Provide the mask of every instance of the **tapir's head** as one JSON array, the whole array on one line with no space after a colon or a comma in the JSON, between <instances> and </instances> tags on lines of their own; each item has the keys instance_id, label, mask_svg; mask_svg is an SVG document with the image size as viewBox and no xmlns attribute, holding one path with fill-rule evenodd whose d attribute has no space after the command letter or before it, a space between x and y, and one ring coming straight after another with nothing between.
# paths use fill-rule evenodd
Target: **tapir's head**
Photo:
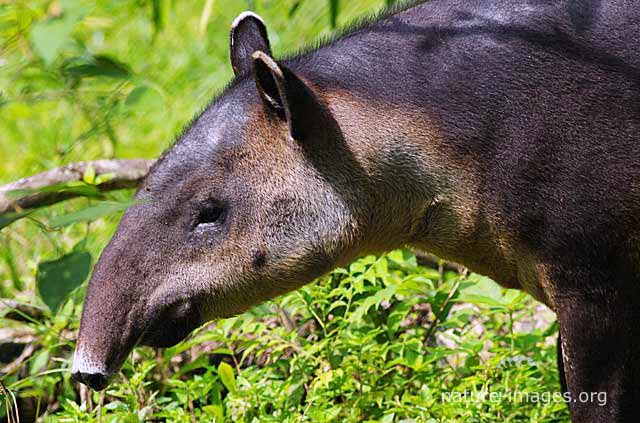
<instances>
[{"instance_id":1,"label":"tapir's head","mask_svg":"<svg viewBox=\"0 0 640 423\"><path fill-rule=\"evenodd\" d=\"M367 183L363 171L345 143L340 128L314 84L272 59L265 28L259 17L245 12L234 23L231 34L231 61L237 80L193 122L173 148L156 163L137 192L137 204L126 212L116 233L96 265L87 291L73 367L73 376L96 389L103 389L136 344L164 347L174 345L207 320L237 314L258 303L301 286L369 248L376 230L374 196L360 186Z\"/></svg>"}]
</instances>

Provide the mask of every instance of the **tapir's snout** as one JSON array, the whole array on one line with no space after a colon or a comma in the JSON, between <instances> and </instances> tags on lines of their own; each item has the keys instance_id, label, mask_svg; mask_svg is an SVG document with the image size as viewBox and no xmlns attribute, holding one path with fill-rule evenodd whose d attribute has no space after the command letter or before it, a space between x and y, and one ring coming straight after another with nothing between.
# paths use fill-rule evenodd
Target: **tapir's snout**
<instances>
[{"instance_id":1,"label":"tapir's snout","mask_svg":"<svg viewBox=\"0 0 640 423\"><path fill-rule=\"evenodd\" d=\"M202 323L200 308L192 301L179 301L173 304L160 306L142 317L134 320L138 323L134 330L128 329L126 324L119 327L105 325L95 326L95 320L90 320L91 312L87 312L86 327L97 334L92 336L87 336L89 332L81 332L74 358L72 374L73 378L95 390L101 390L107 387L113 375L120 367L133 347L138 344L154 347L170 347L180 342ZM98 318L98 321L106 322Z\"/></svg>"},{"instance_id":2,"label":"tapir's snout","mask_svg":"<svg viewBox=\"0 0 640 423\"><path fill-rule=\"evenodd\" d=\"M115 371L108 370L106 366L86 352L85 346L79 345L76 349L73 360L72 375L73 379L88 386L92 389L98 391L105 389L110 383Z\"/></svg>"},{"instance_id":3,"label":"tapir's snout","mask_svg":"<svg viewBox=\"0 0 640 423\"><path fill-rule=\"evenodd\" d=\"M110 381L110 376L106 374L100 373L88 373L77 370L72 373L72 377L77 381L86 385L95 391L99 391L105 389L108 385Z\"/></svg>"},{"instance_id":4,"label":"tapir's snout","mask_svg":"<svg viewBox=\"0 0 640 423\"><path fill-rule=\"evenodd\" d=\"M88 386L97 391L105 389L110 382L113 376L135 344L164 348L172 346L178 343L188 336L190 332L200 325L200 314L195 306L182 304L181 305L168 307L156 316L143 330L142 335L137 337L137 342L133 341L124 330L119 337L114 338L106 331L99 334L101 339L110 339L108 346L104 344L96 346L97 337L90 340L80 339L74 356L72 375L75 380ZM111 354L104 354L105 351L111 351Z\"/></svg>"},{"instance_id":5,"label":"tapir's snout","mask_svg":"<svg viewBox=\"0 0 640 423\"><path fill-rule=\"evenodd\" d=\"M144 345L154 347L169 347L183 340L192 331L203 323L204 307L205 301L199 296L186 296L181 290L170 289L172 284L168 283L164 290L161 284L154 286L148 283L150 293L145 295L142 291L143 284L127 287L122 280L131 280L127 272L119 272L121 279L110 278L116 265L111 261L109 255L104 254L95 269L87 291L73 363L72 375L75 380L86 385L95 390L105 389L136 345Z\"/></svg>"}]
</instances>

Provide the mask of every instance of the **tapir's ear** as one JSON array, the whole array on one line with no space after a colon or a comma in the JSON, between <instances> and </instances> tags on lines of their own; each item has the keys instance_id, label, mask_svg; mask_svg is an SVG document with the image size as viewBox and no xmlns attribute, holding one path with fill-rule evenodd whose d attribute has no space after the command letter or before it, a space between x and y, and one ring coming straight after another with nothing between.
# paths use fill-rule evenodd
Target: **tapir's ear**
<instances>
[{"instance_id":1,"label":"tapir's ear","mask_svg":"<svg viewBox=\"0 0 640 423\"><path fill-rule=\"evenodd\" d=\"M266 27L261 17L251 12L243 12L234 20L232 26L230 34L230 56L232 67L236 76L250 72L252 68L252 54L256 51L263 51L271 56L271 52Z\"/></svg>"},{"instance_id":2,"label":"tapir's ear","mask_svg":"<svg viewBox=\"0 0 640 423\"><path fill-rule=\"evenodd\" d=\"M269 55L261 51L257 51L253 55L254 74L258 91L265 104L282 118L287 120L291 137L296 140L302 140L306 138L320 109L316 98L311 89L293 72L284 66L278 63Z\"/></svg>"}]
</instances>

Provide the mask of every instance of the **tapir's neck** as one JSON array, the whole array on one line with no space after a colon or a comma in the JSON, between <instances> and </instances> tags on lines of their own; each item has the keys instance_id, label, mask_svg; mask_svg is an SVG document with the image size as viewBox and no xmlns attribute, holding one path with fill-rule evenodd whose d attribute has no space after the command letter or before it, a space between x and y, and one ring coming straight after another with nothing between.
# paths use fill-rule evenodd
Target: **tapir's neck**
<instances>
[{"instance_id":1,"label":"tapir's neck","mask_svg":"<svg viewBox=\"0 0 640 423\"><path fill-rule=\"evenodd\" d=\"M387 191L379 185L375 188L386 198L381 199L392 227L381 230L385 237L401 244L415 245L448 259L462 263L476 271L499 279L506 285L516 285L515 256L492 229L490 219L485 212L483 199L484 164L460 156L452 147L451 135L440 126L428 109L414 110L359 97L356 93L345 91L324 92L323 96L339 126L348 147L376 184L376 178L383 178ZM401 240L389 234L401 234Z\"/></svg>"},{"instance_id":2,"label":"tapir's neck","mask_svg":"<svg viewBox=\"0 0 640 423\"><path fill-rule=\"evenodd\" d=\"M385 209L378 213L387 217L376 230L380 235L380 251L408 244L417 246L447 259L461 263L478 272L500 280L504 285L517 287L516 255L492 229L492 223L485 210L482 190L486 179L487 155L461 155L459 141L456 136L439 117L442 111L428 102L416 106L409 97L404 104L396 97L387 101L377 96L368 96L358 83L351 90L345 82L340 89L332 89L321 81L317 86L312 75L306 78L329 108L339 127L347 147L370 177L379 198L379 205ZM422 86L422 95L427 96L433 87ZM372 84L367 90L376 90Z\"/></svg>"},{"instance_id":3,"label":"tapir's neck","mask_svg":"<svg viewBox=\"0 0 640 423\"><path fill-rule=\"evenodd\" d=\"M507 88L512 74L499 72L512 57L481 56L484 68L473 65L465 52L477 46L477 40L469 39L457 49L443 47L442 28L457 28L455 18L431 12L431 1L391 18L377 23L316 51L285 63L309 83L329 107L339 126L346 143L363 168L375 177L381 175L388 189L381 189L388 216L393 216L391 227L380 233L397 243L408 243L424 248L444 258L462 263L473 270L497 279L505 285L517 287L522 281L519 275L532 271L516 264L531 261L522 259L523 251L496 220L496 214L488 211L491 201L487 194L492 168L505 143L496 119L512 106L510 102L501 109L500 99L513 97L513 93L499 91ZM394 237L390 233L404 235Z\"/></svg>"}]
</instances>

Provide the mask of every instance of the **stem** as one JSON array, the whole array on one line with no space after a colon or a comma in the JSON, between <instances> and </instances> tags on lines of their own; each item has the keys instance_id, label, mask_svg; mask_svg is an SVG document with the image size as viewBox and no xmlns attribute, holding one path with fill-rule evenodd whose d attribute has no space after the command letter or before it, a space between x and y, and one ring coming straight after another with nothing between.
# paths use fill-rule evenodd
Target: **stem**
<instances>
[{"instance_id":1,"label":"stem","mask_svg":"<svg viewBox=\"0 0 640 423\"><path fill-rule=\"evenodd\" d=\"M427 342L439 321L438 315L440 315L445 309L459 288L460 284L460 279L458 279L447 297L441 306L438 313L436 314L434 319L430 325L425 336L425 342Z\"/></svg>"}]
</instances>

